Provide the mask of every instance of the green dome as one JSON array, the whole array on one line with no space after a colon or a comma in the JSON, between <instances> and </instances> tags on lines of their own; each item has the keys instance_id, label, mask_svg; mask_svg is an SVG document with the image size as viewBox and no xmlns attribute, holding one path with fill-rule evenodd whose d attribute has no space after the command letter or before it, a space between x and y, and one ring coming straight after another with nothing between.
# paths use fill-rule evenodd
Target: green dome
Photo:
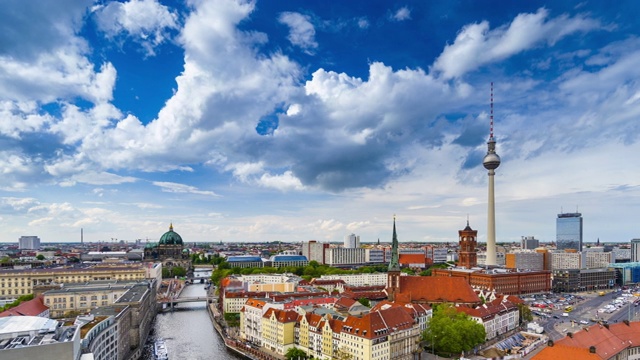
<instances>
[{"instance_id":1,"label":"green dome","mask_svg":"<svg viewBox=\"0 0 640 360\"><path fill-rule=\"evenodd\" d=\"M170 245L183 245L183 241L181 237L178 233L174 232L172 224L171 224L168 232L164 233L161 237L159 241L159 244Z\"/></svg>"}]
</instances>

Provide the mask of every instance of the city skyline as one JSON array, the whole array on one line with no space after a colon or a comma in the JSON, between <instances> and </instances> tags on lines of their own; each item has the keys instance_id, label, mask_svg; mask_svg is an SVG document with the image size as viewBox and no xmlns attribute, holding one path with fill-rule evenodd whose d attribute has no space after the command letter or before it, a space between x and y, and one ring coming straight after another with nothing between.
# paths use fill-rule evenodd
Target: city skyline
<instances>
[{"instance_id":1,"label":"city skyline","mask_svg":"<svg viewBox=\"0 0 640 360\"><path fill-rule=\"evenodd\" d=\"M0 181L0 221L4 229L0 242L17 242L22 235L37 235L43 243L79 241L82 227L85 242L144 239L157 240L171 223L186 242L337 241L354 232L363 242L390 241L393 214L397 214L399 242L455 242L467 219L482 243L487 237L487 173L482 164L489 136L490 82L494 83L494 134L501 162L495 173L495 242L518 242L522 236L534 236L542 242L554 242L556 215L569 208L584 215L584 242L622 242L639 237L633 226L640 199L640 170L632 159L640 150L637 116L640 111L640 24L636 21L640 6L634 2L522 3L452 1L444 3L364 1L342 3L242 1L222 0L184 2L147 0L121 2L77 0L21 2L8 0L0 17L4 31L0 32L0 161L4 173Z\"/></svg>"}]
</instances>

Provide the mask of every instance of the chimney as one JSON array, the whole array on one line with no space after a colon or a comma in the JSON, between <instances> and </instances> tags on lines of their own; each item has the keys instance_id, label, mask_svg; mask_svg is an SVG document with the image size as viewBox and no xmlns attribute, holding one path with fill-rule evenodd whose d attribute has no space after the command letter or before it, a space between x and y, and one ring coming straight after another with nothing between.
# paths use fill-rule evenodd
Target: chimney
<instances>
[{"instance_id":1,"label":"chimney","mask_svg":"<svg viewBox=\"0 0 640 360\"><path fill-rule=\"evenodd\" d=\"M629 320L625 319L624 321L623 319L623 323L627 325L628 326L630 326Z\"/></svg>"},{"instance_id":2,"label":"chimney","mask_svg":"<svg viewBox=\"0 0 640 360\"><path fill-rule=\"evenodd\" d=\"M567 336L570 338L574 337L573 336L573 333L571 332L567 332Z\"/></svg>"},{"instance_id":3,"label":"chimney","mask_svg":"<svg viewBox=\"0 0 640 360\"><path fill-rule=\"evenodd\" d=\"M596 352L596 347L594 346L590 346L589 348L589 352L593 354L597 353Z\"/></svg>"},{"instance_id":4,"label":"chimney","mask_svg":"<svg viewBox=\"0 0 640 360\"><path fill-rule=\"evenodd\" d=\"M553 347L554 345L554 344L553 340L548 340L547 345L549 347Z\"/></svg>"},{"instance_id":5,"label":"chimney","mask_svg":"<svg viewBox=\"0 0 640 360\"><path fill-rule=\"evenodd\" d=\"M606 329L609 329L609 324L607 323L605 323L604 326Z\"/></svg>"}]
</instances>

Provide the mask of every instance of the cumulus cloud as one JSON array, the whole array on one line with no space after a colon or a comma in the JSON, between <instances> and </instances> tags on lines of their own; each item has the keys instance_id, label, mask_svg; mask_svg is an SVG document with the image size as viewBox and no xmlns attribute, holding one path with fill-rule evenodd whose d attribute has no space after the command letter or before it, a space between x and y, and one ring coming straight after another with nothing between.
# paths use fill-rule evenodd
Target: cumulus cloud
<instances>
[{"instance_id":1,"label":"cumulus cloud","mask_svg":"<svg viewBox=\"0 0 640 360\"><path fill-rule=\"evenodd\" d=\"M132 0L122 3L117 1L111 2L104 6L99 6L94 9L98 28L109 38L115 38L122 36L132 40L142 46L147 55L155 55L155 49L157 46L171 38L171 30L176 30L179 26L177 13L168 9L168 7L161 4L156 0Z\"/></svg>"},{"instance_id":2,"label":"cumulus cloud","mask_svg":"<svg viewBox=\"0 0 640 360\"><path fill-rule=\"evenodd\" d=\"M290 31L288 37L289 41L294 45L300 47L302 50L311 55L313 54L313 50L317 48L318 44L315 40L315 29L311 21L310 17L299 13L291 12L285 12L279 15L279 21L289 27Z\"/></svg>"},{"instance_id":3,"label":"cumulus cloud","mask_svg":"<svg viewBox=\"0 0 640 360\"><path fill-rule=\"evenodd\" d=\"M548 9L541 8L535 13L526 13L520 14L509 24L491 30L487 21L466 25L458 34L454 42L446 47L434 63L433 69L447 79L461 76L486 64L501 60L546 42L550 46L554 45L557 41L571 34L578 32L587 32L603 28L600 22L585 15L579 15L572 17L564 14L554 18L550 18Z\"/></svg>"},{"instance_id":4,"label":"cumulus cloud","mask_svg":"<svg viewBox=\"0 0 640 360\"><path fill-rule=\"evenodd\" d=\"M407 7L406 6L399 9L394 13L391 15L392 20L397 21L403 21L411 19L411 10Z\"/></svg>"}]
</instances>

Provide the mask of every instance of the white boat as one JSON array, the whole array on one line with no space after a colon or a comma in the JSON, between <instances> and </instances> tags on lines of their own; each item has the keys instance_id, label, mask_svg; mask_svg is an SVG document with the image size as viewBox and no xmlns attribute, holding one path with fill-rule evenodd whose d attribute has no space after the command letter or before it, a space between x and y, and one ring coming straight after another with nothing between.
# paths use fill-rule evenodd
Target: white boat
<instances>
[{"instance_id":1,"label":"white boat","mask_svg":"<svg viewBox=\"0 0 640 360\"><path fill-rule=\"evenodd\" d=\"M157 339L154 344L154 359L157 360L168 360L168 352L167 350L165 341L162 339Z\"/></svg>"}]
</instances>

